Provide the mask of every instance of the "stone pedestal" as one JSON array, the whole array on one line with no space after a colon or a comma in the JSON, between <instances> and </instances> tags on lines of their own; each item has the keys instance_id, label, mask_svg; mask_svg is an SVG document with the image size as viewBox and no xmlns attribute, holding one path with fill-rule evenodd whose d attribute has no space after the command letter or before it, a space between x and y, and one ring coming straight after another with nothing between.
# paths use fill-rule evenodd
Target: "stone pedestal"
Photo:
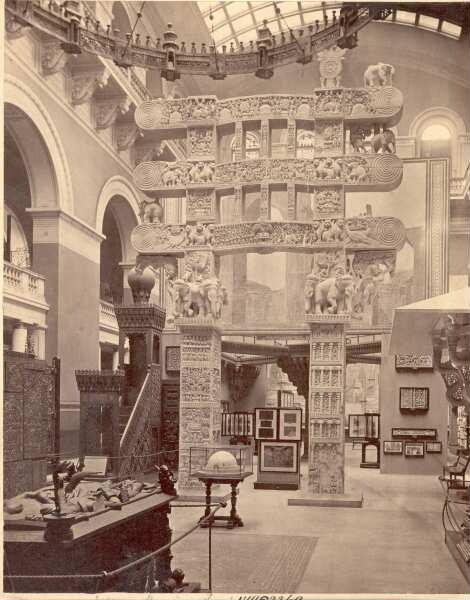
<instances>
[{"instance_id":1,"label":"stone pedestal","mask_svg":"<svg viewBox=\"0 0 470 600\"><path fill-rule=\"evenodd\" d=\"M213 446L220 443L221 420L221 335L212 318L208 317L178 318L176 324L180 327L181 335L180 394L179 453L178 485L179 490L186 488L203 489L197 480L189 478L189 449L196 446L203 447Z\"/></svg>"},{"instance_id":2,"label":"stone pedestal","mask_svg":"<svg viewBox=\"0 0 470 600\"><path fill-rule=\"evenodd\" d=\"M313 494L330 495L344 494L344 417L345 361L345 346L344 327L349 315L324 315L324 319L320 320L323 315L309 315L307 320L311 329L310 348L309 423L309 489Z\"/></svg>"}]
</instances>

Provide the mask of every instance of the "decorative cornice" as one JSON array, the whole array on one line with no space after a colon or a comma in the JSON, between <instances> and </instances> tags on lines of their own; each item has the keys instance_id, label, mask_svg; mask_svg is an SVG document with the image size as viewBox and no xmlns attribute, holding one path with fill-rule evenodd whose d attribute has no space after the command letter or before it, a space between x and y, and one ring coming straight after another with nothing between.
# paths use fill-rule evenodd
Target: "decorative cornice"
<instances>
[{"instance_id":1,"label":"decorative cornice","mask_svg":"<svg viewBox=\"0 0 470 600\"><path fill-rule=\"evenodd\" d=\"M82 392L92 392L97 393L120 392L124 383L125 375L124 371L119 370L115 371L83 370L76 370L75 373L77 385L81 393Z\"/></svg>"},{"instance_id":2,"label":"decorative cornice","mask_svg":"<svg viewBox=\"0 0 470 600\"><path fill-rule=\"evenodd\" d=\"M152 329L160 332L164 329L166 316L166 311L160 307L151 304L147 305L118 305L114 307L119 329L127 334L134 333L144 333L150 329Z\"/></svg>"}]
</instances>

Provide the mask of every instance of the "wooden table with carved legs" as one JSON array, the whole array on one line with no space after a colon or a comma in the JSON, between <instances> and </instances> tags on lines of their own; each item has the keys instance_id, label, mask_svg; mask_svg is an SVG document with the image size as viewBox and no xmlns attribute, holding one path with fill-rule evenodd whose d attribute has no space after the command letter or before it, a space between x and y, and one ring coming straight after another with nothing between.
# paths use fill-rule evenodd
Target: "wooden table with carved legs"
<instances>
[{"instance_id":1,"label":"wooden table with carved legs","mask_svg":"<svg viewBox=\"0 0 470 600\"><path fill-rule=\"evenodd\" d=\"M232 529L236 527L243 527L243 522L236 509L238 492L237 488L240 482L253 473L246 473L238 473L234 476L226 475L215 475L197 474L198 479L205 484L206 492L205 500L206 504L204 515L200 520L204 519L209 516L211 511L212 497L212 491L211 489L213 484L227 484L231 486L231 493L230 497L231 507L229 515L221 516L217 515L212 518L211 523L212 527L218 521L227 522L223 525L228 529ZM209 527L209 521L200 525L204 528Z\"/></svg>"}]
</instances>

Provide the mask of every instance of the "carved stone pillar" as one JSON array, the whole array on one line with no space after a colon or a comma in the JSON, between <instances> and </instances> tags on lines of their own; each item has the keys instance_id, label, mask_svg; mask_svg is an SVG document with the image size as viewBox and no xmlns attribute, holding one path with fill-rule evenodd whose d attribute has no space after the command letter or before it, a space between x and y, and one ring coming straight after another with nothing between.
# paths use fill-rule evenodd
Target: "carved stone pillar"
<instances>
[{"instance_id":1,"label":"carved stone pillar","mask_svg":"<svg viewBox=\"0 0 470 600\"><path fill-rule=\"evenodd\" d=\"M260 145L260 158L266 158L270 156L270 127L269 120L261 120Z\"/></svg>"},{"instance_id":2,"label":"carved stone pillar","mask_svg":"<svg viewBox=\"0 0 470 600\"><path fill-rule=\"evenodd\" d=\"M179 455L178 486L181 494L181 488L200 487L200 482L189 477L189 456L191 447L206 447L220 444L221 416L221 338L220 331L211 317L183 318L177 320L182 335L181 344L180 387Z\"/></svg>"},{"instance_id":3,"label":"carved stone pillar","mask_svg":"<svg viewBox=\"0 0 470 600\"><path fill-rule=\"evenodd\" d=\"M344 494L344 399L345 363L344 323L326 323L309 323L311 332L310 347L310 374L309 397L309 488L313 494Z\"/></svg>"},{"instance_id":4,"label":"carved stone pillar","mask_svg":"<svg viewBox=\"0 0 470 600\"><path fill-rule=\"evenodd\" d=\"M243 190L241 186L234 186L233 210L233 222L242 222L243 218Z\"/></svg>"},{"instance_id":5,"label":"carved stone pillar","mask_svg":"<svg viewBox=\"0 0 470 600\"><path fill-rule=\"evenodd\" d=\"M119 471L120 428L119 417L120 413L119 398L124 381L124 371L97 371L81 370L75 372L77 384L80 391L80 455L100 455L112 457L109 467L116 475Z\"/></svg>"},{"instance_id":6,"label":"carved stone pillar","mask_svg":"<svg viewBox=\"0 0 470 600\"><path fill-rule=\"evenodd\" d=\"M243 160L243 121L235 121L235 130L233 144L233 160L237 162Z\"/></svg>"}]
</instances>

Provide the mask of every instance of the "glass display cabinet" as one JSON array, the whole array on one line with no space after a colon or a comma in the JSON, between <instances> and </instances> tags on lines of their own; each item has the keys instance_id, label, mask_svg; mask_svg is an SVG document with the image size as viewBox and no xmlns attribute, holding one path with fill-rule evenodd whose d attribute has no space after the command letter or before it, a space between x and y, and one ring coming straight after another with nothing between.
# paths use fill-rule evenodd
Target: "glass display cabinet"
<instances>
[{"instance_id":1,"label":"glass display cabinet","mask_svg":"<svg viewBox=\"0 0 470 600\"><path fill-rule=\"evenodd\" d=\"M253 473L253 455L252 448L248 446L223 446L218 447L190 447L190 476L201 479L209 477L213 479L237 479L242 480Z\"/></svg>"}]
</instances>

